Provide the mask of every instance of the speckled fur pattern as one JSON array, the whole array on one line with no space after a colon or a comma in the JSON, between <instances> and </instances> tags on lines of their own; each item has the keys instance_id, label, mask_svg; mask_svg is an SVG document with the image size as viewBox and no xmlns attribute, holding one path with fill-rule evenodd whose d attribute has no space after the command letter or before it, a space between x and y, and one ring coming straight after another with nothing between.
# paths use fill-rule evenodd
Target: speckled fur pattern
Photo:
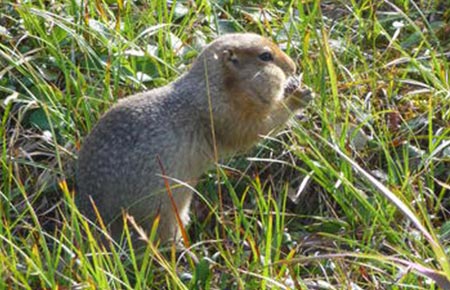
<instances>
[{"instance_id":1,"label":"speckled fur pattern","mask_svg":"<svg viewBox=\"0 0 450 290\"><path fill-rule=\"evenodd\" d=\"M89 219L96 220L89 196L93 200L103 219L110 227L114 238L118 238L122 230L122 212L127 211L146 231L150 229L156 215L161 215L158 233L161 240L177 239L178 227L173 209L166 191L158 158L161 162L170 182L178 211L184 224L188 222L189 205L192 198L192 191L172 180L180 180L194 186L201 174L214 164L214 144L216 144L220 157L246 150L256 142L261 134L265 134L289 120L289 112L298 109L298 101L284 95L287 77L295 73L295 63L274 44L261 36L248 34L231 34L220 37L205 48L189 71L173 82L166 86L127 97L111 108L99 121L84 142L79 155L76 178L77 182L76 204ZM271 51L274 60L267 62L257 58L263 51ZM215 140L211 137L214 123Z\"/></svg>"}]
</instances>

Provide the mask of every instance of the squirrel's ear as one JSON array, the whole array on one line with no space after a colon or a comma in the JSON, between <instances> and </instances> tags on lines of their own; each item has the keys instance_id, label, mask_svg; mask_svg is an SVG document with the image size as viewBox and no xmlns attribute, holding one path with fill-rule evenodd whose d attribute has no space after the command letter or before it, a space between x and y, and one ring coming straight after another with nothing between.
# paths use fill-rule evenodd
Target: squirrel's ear
<instances>
[{"instance_id":1,"label":"squirrel's ear","mask_svg":"<svg viewBox=\"0 0 450 290\"><path fill-rule=\"evenodd\" d=\"M225 49L222 54L223 58L224 61L228 63L233 63L231 64L237 65L238 64L238 60L234 52L230 49Z\"/></svg>"}]
</instances>

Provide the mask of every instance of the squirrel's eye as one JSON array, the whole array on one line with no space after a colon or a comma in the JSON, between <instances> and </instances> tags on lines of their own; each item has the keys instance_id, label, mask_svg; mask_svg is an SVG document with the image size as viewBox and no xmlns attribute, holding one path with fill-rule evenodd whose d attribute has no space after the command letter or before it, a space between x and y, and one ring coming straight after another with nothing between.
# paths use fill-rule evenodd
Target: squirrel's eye
<instances>
[{"instance_id":1,"label":"squirrel's eye","mask_svg":"<svg viewBox=\"0 0 450 290\"><path fill-rule=\"evenodd\" d=\"M272 61L273 59L273 57L271 53L269 52L264 52L260 54L259 57L262 61Z\"/></svg>"}]
</instances>

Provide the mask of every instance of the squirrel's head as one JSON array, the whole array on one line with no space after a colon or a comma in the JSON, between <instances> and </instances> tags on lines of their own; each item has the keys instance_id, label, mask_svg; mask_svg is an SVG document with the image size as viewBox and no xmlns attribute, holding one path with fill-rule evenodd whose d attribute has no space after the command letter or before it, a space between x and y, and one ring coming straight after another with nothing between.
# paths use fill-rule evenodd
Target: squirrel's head
<instances>
[{"instance_id":1,"label":"squirrel's head","mask_svg":"<svg viewBox=\"0 0 450 290\"><path fill-rule=\"evenodd\" d=\"M232 34L227 34L218 38L206 47L195 64L193 65L198 68L207 66L207 70L205 74L211 81L209 82L219 81L223 82L223 89L228 93L224 94L232 98L230 101L245 111L248 107L249 112L254 112L259 109L263 111L272 109L273 103L283 99L284 93L284 89L287 83L287 78L295 73L296 67L291 58L281 51L279 47L268 39L256 34L248 33L236 33Z\"/></svg>"}]
</instances>

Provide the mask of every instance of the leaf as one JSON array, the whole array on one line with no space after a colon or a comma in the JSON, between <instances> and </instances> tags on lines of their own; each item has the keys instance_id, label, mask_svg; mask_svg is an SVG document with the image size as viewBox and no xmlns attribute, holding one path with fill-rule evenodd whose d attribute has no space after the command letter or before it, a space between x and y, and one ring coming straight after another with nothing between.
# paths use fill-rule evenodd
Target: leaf
<instances>
[{"instance_id":1,"label":"leaf","mask_svg":"<svg viewBox=\"0 0 450 290\"><path fill-rule=\"evenodd\" d=\"M423 35L421 32L417 31L413 33L407 38L403 41L400 44L403 49L407 49L417 45L423 39Z\"/></svg>"},{"instance_id":2,"label":"leaf","mask_svg":"<svg viewBox=\"0 0 450 290\"><path fill-rule=\"evenodd\" d=\"M106 39L108 39L112 38L112 37L109 31L108 27L107 27L101 22L94 19L89 19L88 24L91 29L96 32L102 36Z\"/></svg>"},{"instance_id":3,"label":"leaf","mask_svg":"<svg viewBox=\"0 0 450 290\"><path fill-rule=\"evenodd\" d=\"M28 124L39 129L43 131L48 130L52 129L51 128L49 124L48 119L44 110L42 109L37 109L30 113L30 114L28 118Z\"/></svg>"},{"instance_id":4,"label":"leaf","mask_svg":"<svg viewBox=\"0 0 450 290\"><path fill-rule=\"evenodd\" d=\"M3 36L7 38L11 38L11 35L9 31L5 27L0 25L0 36Z\"/></svg>"},{"instance_id":5,"label":"leaf","mask_svg":"<svg viewBox=\"0 0 450 290\"><path fill-rule=\"evenodd\" d=\"M209 281L211 274L211 272L209 268L209 263L206 259L202 259L196 267L195 272L193 283L195 284L194 289L205 289L209 288L207 282Z\"/></svg>"},{"instance_id":6,"label":"leaf","mask_svg":"<svg viewBox=\"0 0 450 290\"><path fill-rule=\"evenodd\" d=\"M170 33L169 32L167 42L168 40L168 45L171 46L172 51L178 56L182 56L185 53L186 49L186 48L183 42L179 37L172 33Z\"/></svg>"},{"instance_id":7,"label":"leaf","mask_svg":"<svg viewBox=\"0 0 450 290\"><path fill-rule=\"evenodd\" d=\"M450 240L450 221L446 221L442 226L439 233L440 238L442 241L446 240Z\"/></svg>"},{"instance_id":8,"label":"leaf","mask_svg":"<svg viewBox=\"0 0 450 290\"><path fill-rule=\"evenodd\" d=\"M177 1L175 4L174 11L174 17L175 19L179 19L185 17L189 12L189 8L185 5L184 4Z\"/></svg>"},{"instance_id":9,"label":"leaf","mask_svg":"<svg viewBox=\"0 0 450 290\"><path fill-rule=\"evenodd\" d=\"M153 78L147 74L143 72L138 71L137 73L136 71L136 79L140 82L148 82L153 80Z\"/></svg>"},{"instance_id":10,"label":"leaf","mask_svg":"<svg viewBox=\"0 0 450 290\"><path fill-rule=\"evenodd\" d=\"M231 33L236 32L235 21L225 20L219 20L218 23L218 29L220 34Z\"/></svg>"}]
</instances>

